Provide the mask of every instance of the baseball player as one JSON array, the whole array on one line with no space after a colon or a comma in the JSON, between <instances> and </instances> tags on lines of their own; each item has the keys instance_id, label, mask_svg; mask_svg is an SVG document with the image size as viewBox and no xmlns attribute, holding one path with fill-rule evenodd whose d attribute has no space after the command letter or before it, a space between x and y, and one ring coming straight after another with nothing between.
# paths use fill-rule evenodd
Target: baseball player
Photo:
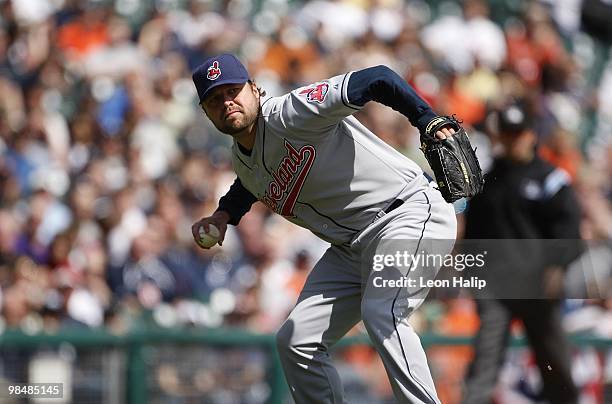
<instances>
[{"instance_id":1,"label":"baseball player","mask_svg":"<svg viewBox=\"0 0 612 404\"><path fill-rule=\"evenodd\" d=\"M439 253L449 253L456 236L456 220L453 208L429 182L418 165L382 141L351 115L370 101L377 101L403 114L423 133L435 127L434 137L451 140L456 128L435 126L441 120L403 79L386 66L378 66L337 76L297 89L279 97L267 97L250 78L245 68L235 56L226 54L211 58L196 69L193 76L202 109L218 130L233 137L233 165L237 177L212 216L201 219L192 226L193 237L198 241L200 225L208 232L211 223L220 230L220 245L228 224L236 225L254 202L259 201L292 222L307 229L332 244L312 270L295 307L277 334L277 346L291 394L297 403L342 403L343 395L340 379L327 350L361 319L383 361L396 399L406 403L439 403L424 351L416 334L407 321L409 315L423 302L428 288L391 287L369 288L372 269L363 272L363 263L372 263L372 253L383 239L410 239L418 246L422 240L450 240Z\"/></svg>"}]
</instances>

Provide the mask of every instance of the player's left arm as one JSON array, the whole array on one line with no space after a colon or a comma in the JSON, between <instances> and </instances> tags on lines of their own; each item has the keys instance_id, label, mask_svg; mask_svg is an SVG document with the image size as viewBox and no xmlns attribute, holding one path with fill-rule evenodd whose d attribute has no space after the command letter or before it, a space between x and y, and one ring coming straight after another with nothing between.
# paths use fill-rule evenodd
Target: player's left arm
<instances>
[{"instance_id":1,"label":"player's left arm","mask_svg":"<svg viewBox=\"0 0 612 404\"><path fill-rule=\"evenodd\" d=\"M350 75L346 93L347 103L360 108L370 101L375 101L387 106L401 113L408 118L412 125L419 129L419 133L425 133L427 125L439 116L432 109L403 78L387 66L379 65L354 72ZM435 135L441 139L450 137L455 131L452 127L443 127Z\"/></svg>"},{"instance_id":2,"label":"player's left arm","mask_svg":"<svg viewBox=\"0 0 612 404\"><path fill-rule=\"evenodd\" d=\"M482 172L474 149L471 145L467 134L459 121L451 117L439 117L408 83L388 67L380 65L355 72L350 76L347 91L347 100L354 105L363 105L369 101L376 101L390 107L406 116L409 120L420 132L421 149L434 173L439 191L447 202L452 203L463 198L475 196L482 191L484 183ZM455 204L455 210L459 212L462 208Z\"/></svg>"},{"instance_id":3,"label":"player's left arm","mask_svg":"<svg viewBox=\"0 0 612 404\"><path fill-rule=\"evenodd\" d=\"M394 109L405 115L420 132L424 133L428 124L437 117L431 108L414 90L411 86L390 68L381 65L340 75L296 89L282 97L278 97L268 104L264 103L265 113L271 121L297 134L302 133L310 135L323 132L336 125L342 119L360 110L369 101L377 101ZM455 130L450 125L437 131L436 136L441 139L450 137Z\"/></svg>"}]
</instances>

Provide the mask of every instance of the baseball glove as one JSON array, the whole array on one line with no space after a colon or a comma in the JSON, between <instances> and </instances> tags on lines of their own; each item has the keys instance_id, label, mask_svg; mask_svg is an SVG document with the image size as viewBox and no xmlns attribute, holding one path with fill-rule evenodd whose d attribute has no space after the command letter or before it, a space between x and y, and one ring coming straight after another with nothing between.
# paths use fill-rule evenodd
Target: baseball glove
<instances>
[{"instance_id":1,"label":"baseball glove","mask_svg":"<svg viewBox=\"0 0 612 404\"><path fill-rule=\"evenodd\" d=\"M481 192L484 185L484 178L475 152L464 129L459 121L453 117L445 117L434 118L427 126L425 132L420 135L421 149L434 173L439 190L447 202L451 203L463 197L471 197ZM452 126L455 130L455 134L449 139L440 140L435 136L436 132L446 126Z\"/></svg>"}]
</instances>

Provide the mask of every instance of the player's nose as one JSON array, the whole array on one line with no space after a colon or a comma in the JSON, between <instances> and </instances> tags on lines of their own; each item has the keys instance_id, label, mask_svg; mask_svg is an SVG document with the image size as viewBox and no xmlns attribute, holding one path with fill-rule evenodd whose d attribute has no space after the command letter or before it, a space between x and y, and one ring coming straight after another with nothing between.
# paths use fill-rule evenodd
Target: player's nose
<instances>
[{"instance_id":1,"label":"player's nose","mask_svg":"<svg viewBox=\"0 0 612 404\"><path fill-rule=\"evenodd\" d=\"M225 97L223 104L225 108L226 109L230 108L234 105L235 105L234 99L230 97Z\"/></svg>"},{"instance_id":2,"label":"player's nose","mask_svg":"<svg viewBox=\"0 0 612 404\"><path fill-rule=\"evenodd\" d=\"M225 91L223 95L224 97L224 104L231 103L229 102L233 103L235 98L235 95L228 91L226 93Z\"/></svg>"}]
</instances>

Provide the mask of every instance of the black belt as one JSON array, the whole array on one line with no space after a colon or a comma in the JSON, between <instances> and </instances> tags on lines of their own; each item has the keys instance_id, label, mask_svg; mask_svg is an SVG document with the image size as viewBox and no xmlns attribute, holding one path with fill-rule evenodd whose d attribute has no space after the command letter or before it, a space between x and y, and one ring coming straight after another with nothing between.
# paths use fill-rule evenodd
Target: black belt
<instances>
[{"instance_id":1,"label":"black belt","mask_svg":"<svg viewBox=\"0 0 612 404\"><path fill-rule=\"evenodd\" d=\"M384 213L387 214L389 213L400 206L404 203L404 200L399 199L395 199L385 210L384 208Z\"/></svg>"},{"instance_id":2,"label":"black belt","mask_svg":"<svg viewBox=\"0 0 612 404\"><path fill-rule=\"evenodd\" d=\"M387 208L382 211L386 214L387 214L394 210L403 204L405 201L401 199L395 199ZM429 183L430 182L434 181L433 178L426 173L422 173Z\"/></svg>"},{"instance_id":3,"label":"black belt","mask_svg":"<svg viewBox=\"0 0 612 404\"><path fill-rule=\"evenodd\" d=\"M405 201L401 199L395 199L390 205L381 212L380 211L375 219L376 220L377 220L385 214L387 214L394 210L402 205ZM434 181L433 178L426 173L422 173L429 183L430 182Z\"/></svg>"},{"instance_id":4,"label":"black belt","mask_svg":"<svg viewBox=\"0 0 612 404\"><path fill-rule=\"evenodd\" d=\"M387 214L394 210L400 206L404 203L404 200L399 199L395 199L394 201L387 206L384 210L380 210L375 217L372 222L373 223L375 222Z\"/></svg>"}]
</instances>

